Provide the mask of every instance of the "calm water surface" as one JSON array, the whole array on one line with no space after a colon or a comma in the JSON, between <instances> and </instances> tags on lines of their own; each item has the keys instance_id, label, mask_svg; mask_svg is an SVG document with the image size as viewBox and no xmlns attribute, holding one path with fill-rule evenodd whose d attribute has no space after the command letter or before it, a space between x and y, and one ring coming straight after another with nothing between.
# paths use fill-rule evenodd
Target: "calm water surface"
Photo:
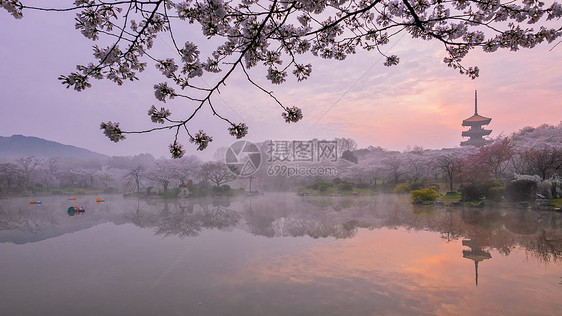
<instances>
[{"instance_id":1,"label":"calm water surface","mask_svg":"<svg viewBox=\"0 0 562 316\"><path fill-rule=\"evenodd\" d=\"M24 198L0 200L0 315L50 314L55 315L141 315L150 314L173 315L519 315L559 315L562 310L562 215L552 212L414 207L408 203L408 197L382 194L374 197L299 197L292 194L269 194L261 196L198 200L140 200L118 196L105 196L105 203L95 203L96 196L81 196L74 202L65 197L44 197L42 205L31 205ZM69 216L65 210L74 205L86 207L85 214Z\"/></svg>"}]
</instances>

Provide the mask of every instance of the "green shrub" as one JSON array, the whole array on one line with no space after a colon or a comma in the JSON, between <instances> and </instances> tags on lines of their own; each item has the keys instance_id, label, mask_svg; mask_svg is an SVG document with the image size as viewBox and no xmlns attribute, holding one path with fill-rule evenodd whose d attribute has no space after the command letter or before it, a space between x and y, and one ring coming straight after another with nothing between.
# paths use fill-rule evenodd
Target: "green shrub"
<instances>
[{"instance_id":1,"label":"green shrub","mask_svg":"<svg viewBox=\"0 0 562 316\"><path fill-rule=\"evenodd\" d=\"M408 183L400 183L395 186L394 191L396 193L408 193L411 191L410 186Z\"/></svg>"},{"instance_id":2,"label":"green shrub","mask_svg":"<svg viewBox=\"0 0 562 316\"><path fill-rule=\"evenodd\" d=\"M461 199L464 201L475 201L480 200L480 199L483 195L482 191L480 186L473 184L469 184L462 187L461 192Z\"/></svg>"},{"instance_id":3,"label":"green shrub","mask_svg":"<svg viewBox=\"0 0 562 316\"><path fill-rule=\"evenodd\" d=\"M318 190L322 192L326 191L327 189L328 188L333 186L333 184L332 183L322 182L317 182L313 184L308 187L313 190Z\"/></svg>"},{"instance_id":4,"label":"green shrub","mask_svg":"<svg viewBox=\"0 0 562 316\"><path fill-rule=\"evenodd\" d=\"M498 179L491 181L496 184L495 185L494 187L505 187L505 184L503 180L501 179Z\"/></svg>"},{"instance_id":5,"label":"green shrub","mask_svg":"<svg viewBox=\"0 0 562 316\"><path fill-rule=\"evenodd\" d=\"M426 201L434 201L439 196L438 192L432 189L428 188L423 189L411 191L411 196L412 200L421 199L419 200Z\"/></svg>"},{"instance_id":6,"label":"green shrub","mask_svg":"<svg viewBox=\"0 0 562 316\"><path fill-rule=\"evenodd\" d=\"M527 179L519 179L513 181L506 186L505 191L505 195L508 200L516 202L532 200L537 189L537 184L535 181Z\"/></svg>"},{"instance_id":7,"label":"green shrub","mask_svg":"<svg viewBox=\"0 0 562 316\"><path fill-rule=\"evenodd\" d=\"M319 183L318 186L318 190L321 192L325 192L328 188L332 186L332 184L328 183Z\"/></svg>"},{"instance_id":8,"label":"green shrub","mask_svg":"<svg viewBox=\"0 0 562 316\"><path fill-rule=\"evenodd\" d=\"M501 199L504 193L504 188L502 187L493 187L488 190L488 194L487 199L488 199L495 202L499 202Z\"/></svg>"},{"instance_id":9,"label":"green shrub","mask_svg":"<svg viewBox=\"0 0 562 316\"><path fill-rule=\"evenodd\" d=\"M369 184L364 182L360 182L356 184L356 188L361 189L367 189L369 188Z\"/></svg>"},{"instance_id":10,"label":"green shrub","mask_svg":"<svg viewBox=\"0 0 562 316\"><path fill-rule=\"evenodd\" d=\"M212 191L216 194L222 194L230 192L231 188L229 185L225 184L219 187L215 186L212 187Z\"/></svg>"},{"instance_id":11,"label":"green shrub","mask_svg":"<svg viewBox=\"0 0 562 316\"><path fill-rule=\"evenodd\" d=\"M165 193L164 191L163 197L166 198L175 198L179 195L180 189L178 188L174 188L172 189L168 189Z\"/></svg>"},{"instance_id":12,"label":"green shrub","mask_svg":"<svg viewBox=\"0 0 562 316\"><path fill-rule=\"evenodd\" d=\"M492 188L501 187L505 186L503 185L503 181L499 180L495 180L493 181L487 181L480 184L480 193L487 198L489 197L489 190Z\"/></svg>"},{"instance_id":13,"label":"green shrub","mask_svg":"<svg viewBox=\"0 0 562 316\"><path fill-rule=\"evenodd\" d=\"M345 182L341 182L343 183L338 184L338 189L342 191L352 191L353 189L353 185L351 183Z\"/></svg>"}]
</instances>

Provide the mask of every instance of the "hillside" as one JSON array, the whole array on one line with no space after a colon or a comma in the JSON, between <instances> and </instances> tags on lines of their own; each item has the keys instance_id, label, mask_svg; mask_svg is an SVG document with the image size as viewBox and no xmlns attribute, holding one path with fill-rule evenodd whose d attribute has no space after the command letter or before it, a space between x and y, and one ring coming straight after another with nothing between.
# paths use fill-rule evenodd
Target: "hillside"
<instances>
[{"instance_id":1,"label":"hillside","mask_svg":"<svg viewBox=\"0 0 562 316\"><path fill-rule=\"evenodd\" d=\"M108 156L90 151L86 149L74 146L61 144L57 142L51 141L36 137L32 137L20 135L14 135L10 137L4 137L0 136L0 159L17 159L17 158L34 156L38 158L53 158L57 157L91 159L101 160L109 158Z\"/></svg>"}]
</instances>

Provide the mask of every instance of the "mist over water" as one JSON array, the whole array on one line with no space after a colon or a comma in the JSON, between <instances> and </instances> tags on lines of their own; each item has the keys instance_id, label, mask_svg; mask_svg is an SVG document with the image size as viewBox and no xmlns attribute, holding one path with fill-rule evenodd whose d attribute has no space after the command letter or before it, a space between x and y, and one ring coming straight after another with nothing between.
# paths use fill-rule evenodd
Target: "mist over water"
<instances>
[{"instance_id":1,"label":"mist over water","mask_svg":"<svg viewBox=\"0 0 562 316\"><path fill-rule=\"evenodd\" d=\"M203 315L326 314L332 315L369 314L472 314L483 310L492 315L522 314L553 315L562 307L559 299L562 271L560 259L562 232L562 215L551 211L537 212L524 210L418 207L412 206L407 196L384 194L374 196L300 197L292 193L268 193L260 196L205 199L158 199L142 200L112 195L104 197L105 203L96 203L96 196L80 196L75 202L62 197L46 197L40 205L30 205L28 200L21 198L4 199L0 204L0 251L3 261L0 313L5 314L199 314ZM84 206L87 212L69 217L66 208L75 205Z\"/></svg>"}]
</instances>

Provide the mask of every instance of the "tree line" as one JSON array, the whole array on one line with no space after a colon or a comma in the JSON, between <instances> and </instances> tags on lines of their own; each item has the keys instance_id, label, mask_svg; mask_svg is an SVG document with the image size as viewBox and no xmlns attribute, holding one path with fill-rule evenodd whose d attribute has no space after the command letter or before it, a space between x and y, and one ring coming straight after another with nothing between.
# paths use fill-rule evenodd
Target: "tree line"
<instances>
[{"instance_id":1,"label":"tree line","mask_svg":"<svg viewBox=\"0 0 562 316\"><path fill-rule=\"evenodd\" d=\"M17 194L80 192L118 192L144 194L160 193L174 195L183 188L193 191L209 189L218 192L228 184L242 188L247 187L251 180L256 190L289 190L299 185L309 185L319 182L346 182L376 189L387 188L393 189L400 183L427 185L440 183L446 185L442 190L454 191L462 183L476 184L499 179L514 179L523 175L536 177L539 182L560 177L562 166L562 123L556 126L544 125L535 128L527 127L509 136L496 138L491 144L483 147L463 147L435 150L416 146L404 152L391 151L378 147L357 148L356 142L349 138L336 138L338 157L334 162L311 162L298 164L307 168L332 168L336 173L301 176L275 175L268 174L267 169L275 163L267 160L268 143L264 142L257 144L262 154L262 165L250 179L237 177L228 168L224 161L224 149L218 149L215 161L205 162L193 155L188 155L178 159L156 159L147 153L131 157L112 157L106 161L64 158L41 159L33 157L26 157L0 164L0 193L4 195Z\"/></svg>"}]
</instances>

